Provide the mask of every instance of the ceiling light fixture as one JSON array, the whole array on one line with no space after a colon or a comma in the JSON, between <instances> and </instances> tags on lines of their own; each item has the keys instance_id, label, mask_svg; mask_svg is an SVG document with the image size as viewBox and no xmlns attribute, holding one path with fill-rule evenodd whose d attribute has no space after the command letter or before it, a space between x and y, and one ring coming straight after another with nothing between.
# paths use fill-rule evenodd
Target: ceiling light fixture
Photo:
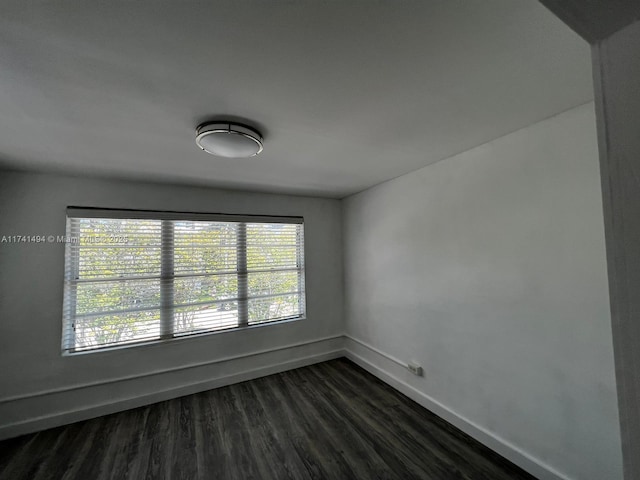
<instances>
[{"instance_id":1,"label":"ceiling light fixture","mask_svg":"<svg viewBox=\"0 0 640 480\"><path fill-rule=\"evenodd\" d=\"M227 122L212 122L200 125L196 130L196 142L199 147L206 152L213 155L230 158L244 158L258 155L263 149L263 139L259 132L247 126L235 123Z\"/></svg>"}]
</instances>

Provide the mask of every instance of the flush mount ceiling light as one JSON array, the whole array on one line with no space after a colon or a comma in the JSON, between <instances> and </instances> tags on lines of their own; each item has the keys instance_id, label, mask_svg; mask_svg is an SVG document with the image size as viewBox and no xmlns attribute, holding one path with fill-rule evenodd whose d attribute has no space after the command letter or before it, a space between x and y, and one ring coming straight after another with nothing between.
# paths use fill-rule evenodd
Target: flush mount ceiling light
<instances>
[{"instance_id":1,"label":"flush mount ceiling light","mask_svg":"<svg viewBox=\"0 0 640 480\"><path fill-rule=\"evenodd\" d=\"M263 149L262 137L256 130L241 124L226 122L212 122L200 125L196 130L196 143L204 151L213 155L230 158L244 158L258 155Z\"/></svg>"}]
</instances>

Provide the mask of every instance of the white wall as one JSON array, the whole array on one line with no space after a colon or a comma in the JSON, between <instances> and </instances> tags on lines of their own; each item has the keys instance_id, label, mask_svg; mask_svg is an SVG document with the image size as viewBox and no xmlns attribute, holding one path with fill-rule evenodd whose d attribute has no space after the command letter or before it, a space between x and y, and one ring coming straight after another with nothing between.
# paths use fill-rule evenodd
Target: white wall
<instances>
[{"instance_id":1,"label":"white wall","mask_svg":"<svg viewBox=\"0 0 640 480\"><path fill-rule=\"evenodd\" d=\"M594 47L594 71L598 116L598 127L607 241L613 332L624 457L625 479L640 479L640 250L640 22L636 22L618 32Z\"/></svg>"},{"instance_id":2,"label":"white wall","mask_svg":"<svg viewBox=\"0 0 640 480\"><path fill-rule=\"evenodd\" d=\"M618 479L623 475L616 398L594 108L592 102L474 149L370 189L344 200L343 217L347 333L356 340L346 344L356 360L541 478ZM402 361L416 360L424 367L425 377L416 377L365 344Z\"/></svg>"},{"instance_id":3,"label":"white wall","mask_svg":"<svg viewBox=\"0 0 640 480\"><path fill-rule=\"evenodd\" d=\"M196 337L160 344L63 357L60 348L62 309L64 244L0 244L0 438L197 391L341 355L343 324L342 314L341 209L338 200L237 192L211 189L124 182L0 171L0 235L63 235L65 231L65 208L70 205L99 207L305 216L307 319L298 321Z\"/></svg>"}]
</instances>

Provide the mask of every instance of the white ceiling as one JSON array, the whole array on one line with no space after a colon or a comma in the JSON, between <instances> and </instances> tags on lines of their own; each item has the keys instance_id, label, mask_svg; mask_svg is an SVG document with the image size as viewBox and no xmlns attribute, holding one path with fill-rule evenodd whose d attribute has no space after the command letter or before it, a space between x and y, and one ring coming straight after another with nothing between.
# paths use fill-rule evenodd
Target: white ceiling
<instances>
[{"instance_id":1,"label":"white ceiling","mask_svg":"<svg viewBox=\"0 0 640 480\"><path fill-rule=\"evenodd\" d=\"M589 46L543 6L531 0L222 0L203 2L177 1L72 2L4 2L0 18L0 164L9 167L72 171L87 174L188 183L258 190L341 197L450 156L593 99ZM265 135L265 150L260 156L241 160L221 159L203 153L194 143L194 129L201 121L227 115L253 122Z\"/></svg>"},{"instance_id":2,"label":"white ceiling","mask_svg":"<svg viewBox=\"0 0 640 480\"><path fill-rule=\"evenodd\" d=\"M606 38L622 28L640 19L640 1L634 0L539 0L544 4L575 31L591 43L595 43Z\"/></svg>"}]
</instances>

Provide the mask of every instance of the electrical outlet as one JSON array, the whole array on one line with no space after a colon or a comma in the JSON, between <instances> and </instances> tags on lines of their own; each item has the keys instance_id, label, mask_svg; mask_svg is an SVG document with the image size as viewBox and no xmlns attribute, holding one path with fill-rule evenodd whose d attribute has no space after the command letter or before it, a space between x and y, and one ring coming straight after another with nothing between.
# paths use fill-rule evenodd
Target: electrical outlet
<instances>
[{"instance_id":1,"label":"electrical outlet","mask_svg":"<svg viewBox=\"0 0 640 480\"><path fill-rule=\"evenodd\" d=\"M417 376L422 376L423 374L423 370L421 366L415 362L409 362L407 366L408 370L412 373Z\"/></svg>"}]
</instances>

